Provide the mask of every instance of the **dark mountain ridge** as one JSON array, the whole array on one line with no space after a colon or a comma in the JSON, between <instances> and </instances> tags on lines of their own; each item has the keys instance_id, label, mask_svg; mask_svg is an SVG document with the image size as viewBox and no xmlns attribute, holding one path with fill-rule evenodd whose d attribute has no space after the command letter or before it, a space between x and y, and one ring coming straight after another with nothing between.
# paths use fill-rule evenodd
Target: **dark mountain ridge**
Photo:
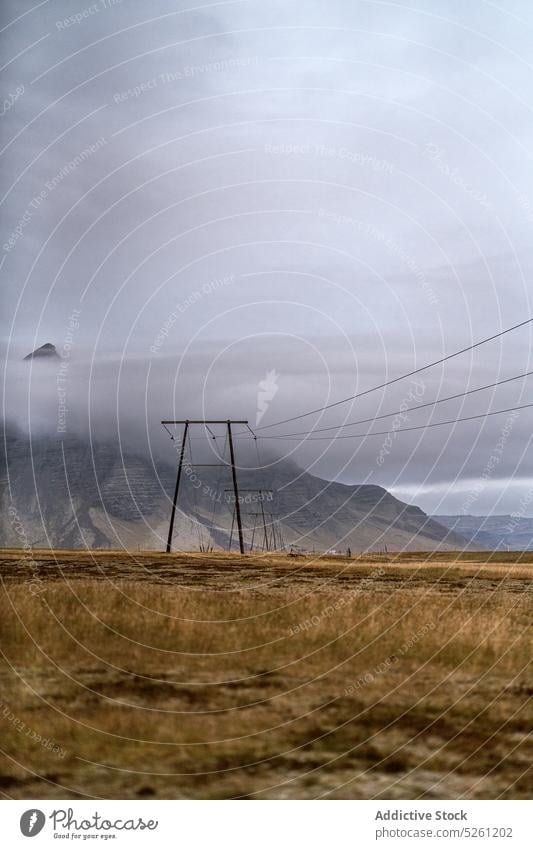
<instances>
[{"instance_id":1,"label":"dark mountain ridge","mask_svg":"<svg viewBox=\"0 0 533 849\"><path fill-rule=\"evenodd\" d=\"M0 535L0 546L93 547L164 549L176 472L174 462L154 460L133 451L120 452L118 444L111 441L90 441L76 435L28 435L12 426L5 426L1 468L4 495ZM416 550L466 547L465 539L455 531L447 529L417 507L404 504L381 487L372 485L350 485L323 480L298 468L293 462L281 461L264 470L242 469L238 474L246 546L262 541L263 512L269 531L275 526L277 540L307 550ZM191 550L201 545L228 548L234 511L230 470L185 467L175 528L174 547ZM260 499L256 491L271 491ZM13 510L20 520L15 530ZM256 490L249 496L244 490Z\"/></svg>"},{"instance_id":2,"label":"dark mountain ridge","mask_svg":"<svg viewBox=\"0 0 533 849\"><path fill-rule=\"evenodd\" d=\"M25 361L29 360L38 359L50 359L55 360L60 358L56 348L52 343L46 343L41 346L30 353L24 357Z\"/></svg>"}]
</instances>

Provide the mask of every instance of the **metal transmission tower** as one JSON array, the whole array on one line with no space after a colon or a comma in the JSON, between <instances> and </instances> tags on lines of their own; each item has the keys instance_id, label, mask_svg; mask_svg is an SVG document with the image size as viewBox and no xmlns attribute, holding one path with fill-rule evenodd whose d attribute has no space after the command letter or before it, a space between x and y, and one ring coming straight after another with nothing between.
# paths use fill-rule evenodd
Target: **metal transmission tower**
<instances>
[{"instance_id":1,"label":"metal transmission tower","mask_svg":"<svg viewBox=\"0 0 533 849\"><path fill-rule=\"evenodd\" d=\"M263 550L269 551L271 550L266 516L264 508L265 495L268 500L272 500L273 490L261 488L249 488L245 489L241 488L240 493L256 493L258 496L257 502L260 504L261 512L249 512L245 515L251 516L254 520L250 550L253 550L257 520L258 518L262 520L263 534ZM229 549L231 550L234 523L235 519L235 510L234 510L229 543ZM275 548L275 537L273 536L274 542L272 546L273 551ZM225 492L231 492L232 490L225 489ZM243 503L246 504L246 496ZM273 523L272 513L270 515Z\"/></svg>"},{"instance_id":2,"label":"metal transmission tower","mask_svg":"<svg viewBox=\"0 0 533 849\"><path fill-rule=\"evenodd\" d=\"M190 426L199 425L204 426L209 432L209 425L226 425L230 456L230 465L232 473L233 489L235 497L235 511L238 529L240 553L244 554L244 544L241 515L233 441L232 424L246 425L248 428L248 420L185 420L162 420L161 424L166 427L168 425L183 425L184 429L178 464L177 474L171 513L166 549L167 554L171 552L172 541L177 503L181 480L186 440ZM212 464L198 464L202 465L214 465ZM229 464L216 464L220 466Z\"/></svg>"}]
</instances>

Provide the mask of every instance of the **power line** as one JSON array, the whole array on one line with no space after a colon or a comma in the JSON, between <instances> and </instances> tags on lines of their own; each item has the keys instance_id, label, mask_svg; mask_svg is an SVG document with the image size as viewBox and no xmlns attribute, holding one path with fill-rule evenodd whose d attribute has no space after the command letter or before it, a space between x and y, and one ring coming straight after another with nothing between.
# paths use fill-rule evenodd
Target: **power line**
<instances>
[{"instance_id":1,"label":"power line","mask_svg":"<svg viewBox=\"0 0 533 849\"><path fill-rule=\"evenodd\" d=\"M313 410L266 425L254 429L258 431L295 421L313 414L325 411L369 394L373 392L391 385L449 360L478 347L528 324L533 323L533 318L529 318L498 333L472 344L442 358L371 388L338 401Z\"/></svg>"},{"instance_id":2,"label":"power line","mask_svg":"<svg viewBox=\"0 0 533 849\"><path fill-rule=\"evenodd\" d=\"M338 425L315 429L309 431L284 434L278 434L277 437L296 437L325 432L362 424L383 419L407 412L411 412L416 411L442 403L471 395L484 390L515 381L524 378L533 374L533 370L514 376L486 385L460 393L449 396L402 410L398 410L360 420L343 423Z\"/></svg>"},{"instance_id":3,"label":"power line","mask_svg":"<svg viewBox=\"0 0 533 849\"><path fill-rule=\"evenodd\" d=\"M332 440L362 438L380 435L387 435L391 433L397 433L410 431L423 430L435 427L473 420L501 414L533 407L533 403L518 406L495 411L490 411L486 413L472 416L458 418L424 425L401 428L380 432L375 432L327 437L310 437L304 441ZM258 439L268 439L293 440L299 438L297 437L278 435L280 436L259 436Z\"/></svg>"}]
</instances>

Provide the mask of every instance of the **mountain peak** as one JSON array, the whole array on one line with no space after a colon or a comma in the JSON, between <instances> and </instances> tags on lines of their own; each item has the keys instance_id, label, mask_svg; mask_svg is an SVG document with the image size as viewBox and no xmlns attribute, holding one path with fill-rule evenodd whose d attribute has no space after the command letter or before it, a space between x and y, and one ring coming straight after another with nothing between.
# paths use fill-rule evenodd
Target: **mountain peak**
<instances>
[{"instance_id":1,"label":"mountain peak","mask_svg":"<svg viewBox=\"0 0 533 849\"><path fill-rule=\"evenodd\" d=\"M41 359L45 358L48 359L59 359L59 354L58 354L55 346L51 343L46 343L41 346L29 354L24 357L24 360L29 360L38 358Z\"/></svg>"}]
</instances>

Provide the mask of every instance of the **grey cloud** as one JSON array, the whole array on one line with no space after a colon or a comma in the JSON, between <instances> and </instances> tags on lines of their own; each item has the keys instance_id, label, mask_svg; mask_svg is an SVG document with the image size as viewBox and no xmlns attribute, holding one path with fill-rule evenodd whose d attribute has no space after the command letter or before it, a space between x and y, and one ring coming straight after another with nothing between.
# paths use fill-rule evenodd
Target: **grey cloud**
<instances>
[{"instance_id":1,"label":"grey cloud","mask_svg":"<svg viewBox=\"0 0 533 849\"><path fill-rule=\"evenodd\" d=\"M529 155L532 132L528 28L533 24L529 3L515 2L508 8L447 2L421 3L417 9L346 2L232 3L176 14L191 6L160 1L150 5L122 0L62 29L56 24L92 4L48 3L3 31L4 53L9 57L48 35L4 70L4 93L23 83L25 92L0 119L3 145L20 133L4 155L3 243L16 240L3 254L3 327L9 415L23 422L27 388L19 357L46 340L62 347L73 308L81 310L69 380L71 427L86 429L88 389L92 398L91 425L116 435L117 362L123 361L118 408L127 439L146 441L145 427L133 423L144 408L145 377L153 408L196 409L209 368L207 403L212 414L254 416L256 385L272 367L282 375L267 423L334 400L458 348L531 314L530 291L533 186ZM376 467L379 436L361 442L310 443L295 450L298 459L322 474L348 481L371 479L426 504L456 510L461 486L483 472L503 422L492 418L482 426L464 424L451 431L398 436L385 464ZM428 376L426 395L450 394L527 369L531 335L524 329L516 337ZM510 510L532 471L522 451L529 438L525 413L515 423L505 453L478 503L497 503ZM56 390L46 382L31 389L35 421L44 425L55 417ZM353 419L402 402L403 386L352 407ZM527 386L499 391L492 404L503 407L527 398ZM10 2L3 6L3 25L31 6ZM149 351L174 312L177 316L156 353ZM474 395L464 413L488 409L487 400ZM343 420L344 410L324 417L325 425ZM68 171L51 191L45 188L66 167ZM233 283L216 288L213 283L230 276ZM95 151L83 154L101 138L106 142ZM176 369L184 350L186 368ZM45 190L40 206L30 205Z\"/></svg>"}]
</instances>

